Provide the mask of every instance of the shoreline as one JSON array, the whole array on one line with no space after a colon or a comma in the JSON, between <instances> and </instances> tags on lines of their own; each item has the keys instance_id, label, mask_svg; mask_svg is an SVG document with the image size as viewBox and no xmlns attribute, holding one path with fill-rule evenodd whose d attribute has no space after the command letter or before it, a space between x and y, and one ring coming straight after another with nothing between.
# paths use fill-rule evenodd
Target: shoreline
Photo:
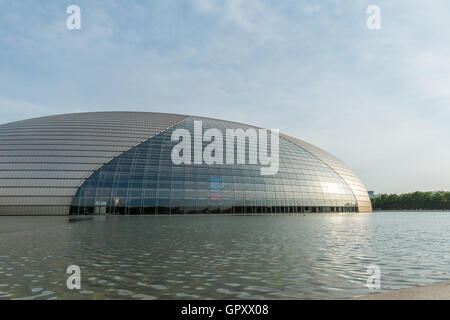
<instances>
[{"instance_id":1,"label":"shoreline","mask_svg":"<svg viewBox=\"0 0 450 320\"><path fill-rule=\"evenodd\" d=\"M450 300L450 282L440 282L442 283L433 284L402 289L398 289L377 293L361 296L356 296L350 299L353 300Z\"/></svg>"}]
</instances>

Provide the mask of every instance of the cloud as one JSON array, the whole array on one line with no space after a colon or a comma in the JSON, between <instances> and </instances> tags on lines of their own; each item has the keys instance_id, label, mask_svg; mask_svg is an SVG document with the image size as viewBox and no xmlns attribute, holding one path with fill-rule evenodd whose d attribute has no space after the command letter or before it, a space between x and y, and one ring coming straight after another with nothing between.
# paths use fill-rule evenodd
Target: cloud
<instances>
[{"instance_id":1,"label":"cloud","mask_svg":"<svg viewBox=\"0 0 450 320\"><path fill-rule=\"evenodd\" d=\"M55 114L57 108L32 103L23 101L9 99L0 97L0 111L1 109L3 114L2 118L2 122L4 123L23 120L29 118ZM59 110L63 111L64 107Z\"/></svg>"},{"instance_id":2,"label":"cloud","mask_svg":"<svg viewBox=\"0 0 450 320\"><path fill-rule=\"evenodd\" d=\"M193 4L196 9L202 13L209 13L213 11L216 9L216 6L214 1L212 0L193 0Z\"/></svg>"},{"instance_id":3,"label":"cloud","mask_svg":"<svg viewBox=\"0 0 450 320\"><path fill-rule=\"evenodd\" d=\"M37 6L31 1L24 0L5 7L0 13L0 102L2 122L63 112L114 110L158 111L199 115L227 119L277 129L323 147L349 164L370 188L380 191L399 192L414 189L450 189L447 151L443 150L450 137L446 119L450 118L449 99L450 76L448 33L450 22L444 17L450 5L445 1L437 1L432 4L415 2L381 2L382 30L370 31L365 28L366 10L371 1L353 3L337 0L321 2L315 1L198 0L181 3L175 0L153 1L111 1L104 3L79 0L82 13L82 30L73 33L65 29L65 9L69 2L45 2Z\"/></svg>"},{"instance_id":4,"label":"cloud","mask_svg":"<svg viewBox=\"0 0 450 320\"><path fill-rule=\"evenodd\" d=\"M411 79L414 79L418 89L423 91L423 93L431 99L437 99L444 102L448 107L450 104L450 62L448 53L446 55L436 52L425 50L426 51L419 52L413 55L408 61L410 67L409 72Z\"/></svg>"}]
</instances>

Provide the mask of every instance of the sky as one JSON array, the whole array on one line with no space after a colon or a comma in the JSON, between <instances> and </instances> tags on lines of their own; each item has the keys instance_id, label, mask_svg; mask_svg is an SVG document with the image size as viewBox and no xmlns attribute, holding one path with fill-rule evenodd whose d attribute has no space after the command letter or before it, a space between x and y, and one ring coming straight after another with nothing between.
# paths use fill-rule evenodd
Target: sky
<instances>
[{"instance_id":1,"label":"sky","mask_svg":"<svg viewBox=\"0 0 450 320\"><path fill-rule=\"evenodd\" d=\"M450 2L446 0L420 1L281 0L277 1L251 0L118 0L98 1L90 0L0 1L0 124L35 117L63 113L97 111L144 111L188 114L236 121L273 129L300 138L324 149L341 159L359 176L368 189L380 193L450 190L450 18ZM78 5L81 10L81 30L69 30L66 26L68 5ZM368 29L366 8L377 4L381 13L381 29Z\"/></svg>"}]
</instances>

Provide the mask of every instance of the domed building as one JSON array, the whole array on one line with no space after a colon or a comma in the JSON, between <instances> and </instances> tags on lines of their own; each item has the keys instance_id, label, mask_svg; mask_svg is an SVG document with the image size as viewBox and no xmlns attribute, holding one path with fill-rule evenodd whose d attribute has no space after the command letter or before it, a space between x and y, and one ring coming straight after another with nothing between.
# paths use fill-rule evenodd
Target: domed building
<instances>
[{"instance_id":1,"label":"domed building","mask_svg":"<svg viewBox=\"0 0 450 320\"><path fill-rule=\"evenodd\" d=\"M244 142L246 154L239 160L239 150L236 139L229 145L217 137L228 138L228 130L241 130L248 133L264 132L261 128L227 121L183 115L137 112L95 112L51 116L32 119L0 125L0 215L14 215L177 214L247 214L325 212L372 212L371 204L366 189L358 177L342 162L325 151L299 139L269 131L268 136L277 137L277 170L272 174L263 174L262 167L254 159L261 159L262 144L252 145L252 138L258 137L249 134ZM224 146L223 150L216 149L211 153L217 161L210 163L202 158L202 154L213 140ZM192 143L193 151L186 149L174 153L174 149L181 141ZM173 160L174 154L188 160L181 163ZM214 138L207 139L202 135L208 132L215 132ZM267 148L275 147L274 140L268 139ZM189 135L180 140L178 134L179 130ZM195 126L201 122L200 130Z\"/></svg>"}]
</instances>

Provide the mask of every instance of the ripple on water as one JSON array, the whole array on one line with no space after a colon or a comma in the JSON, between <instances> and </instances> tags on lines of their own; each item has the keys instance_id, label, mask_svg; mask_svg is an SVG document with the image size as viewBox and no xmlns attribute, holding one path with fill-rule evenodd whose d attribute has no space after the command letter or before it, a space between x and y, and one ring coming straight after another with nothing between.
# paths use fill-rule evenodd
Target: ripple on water
<instances>
[{"instance_id":1,"label":"ripple on water","mask_svg":"<svg viewBox=\"0 0 450 320\"><path fill-rule=\"evenodd\" d=\"M155 284L150 284L149 286L155 289L160 290L167 290L167 287L163 285Z\"/></svg>"},{"instance_id":2,"label":"ripple on water","mask_svg":"<svg viewBox=\"0 0 450 320\"><path fill-rule=\"evenodd\" d=\"M200 217L194 221L191 217L147 219L114 217L115 224L112 219L97 220L71 224L72 232L57 227L53 232L31 231L26 234L1 236L0 251L5 253L5 248L14 248L14 254L3 254L0 260L0 298L54 299L56 295L48 292L65 293L61 298L79 298L80 292L65 290L67 276L63 267L78 261L87 261L82 271L95 292L83 291L84 298L107 299L120 297L137 299L216 298L221 295L232 299L269 298L340 298L369 293L365 285L366 269L369 264L377 264L382 268L384 289L426 284L449 280L448 269L450 254L445 245L450 242L450 215L446 213L379 213L365 216L342 215L337 218L331 215L312 215L302 219L273 216L263 217Z\"/></svg>"},{"instance_id":3,"label":"ripple on water","mask_svg":"<svg viewBox=\"0 0 450 320\"><path fill-rule=\"evenodd\" d=\"M176 296L180 298L190 298L199 299L199 297L200 296L191 294L183 293L176 293Z\"/></svg>"},{"instance_id":4,"label":"ripple on water","mask_svg":"<svg viewBox=\"0 0 450 320\"><path fill-rule=\"evenodd\" d=\"M235 292L225 288L219 288L215 290L217 291L217 292L222 294L229 295L234 295L237 293Z\"/></svg>"},{"instance_id":5,"label":"ripple on water","mask_svg":"<svg viewBox=\"0 0 450 320\"><path fill-rule=\"evenodd\" d=\"M119 289L118 292L119 295L124 296L128 296L132 294L132 292L128 290L124 289Z\"/></svg>"},{"instance_id":6,"label":"ripple on water","mask_svg":"<svg viewBox=\"0 0 450 320\"><path fill-rule=\"evenodd\" d=\"M248 280L259 280L262 278L257 277L247 276L240 276L241 279Z\"/></svg>"},{"instance_id":7,"label":"ripple on water","mask_svg":"<svg viewBox=\"0 0 450 320\"><path fill-rule=\"evenodd\" d=\"M42 291L40 294L32 296L23 297L15 299L16 300L32 300L45 297L50 295L54 294L54 292L49 290L45 290L47 291Z\"/></svg>"},{"instance_id":8,"label":"ripple on water","mask_svg":"<svg viewBox=\"0 0 450 320\"><path fill-rule=\"evenodd\" d=\"M237 283L225 283L224 285L232 287L238 287L241 285Z\"/></svg>"},{"instance_id":9,"label":"ripple on water","mask_svg":"<svg viewBox=\"0 0 450 320\"><path fill-rule=\"evenodd\" d=\"M80 294L94 294L95 292L94 291L86 290L82 290L81 289Z\"/></svg>"},{"instance_id":10,"label":"ripple on water","mask_svg":"<svg viewBox=\"0 0 450 320\"><path fill-rule=\"evenodd\" d=\"M154 300L158 298L150 295L142 294L136 294L131 297L143 300Z\"/></svg>"},{"instance_id":11,"label":"ripple on water","mask_svg":"<svg viewBox=\"0 0 450 320\"><path fill-rule=\"evenodd\" d=\"M254 286L249 286L244 289L244 290L251 291L268 292L274 291L270 288L265 286L260 286L252 285Z\"/></svg>"}]
</instances>

